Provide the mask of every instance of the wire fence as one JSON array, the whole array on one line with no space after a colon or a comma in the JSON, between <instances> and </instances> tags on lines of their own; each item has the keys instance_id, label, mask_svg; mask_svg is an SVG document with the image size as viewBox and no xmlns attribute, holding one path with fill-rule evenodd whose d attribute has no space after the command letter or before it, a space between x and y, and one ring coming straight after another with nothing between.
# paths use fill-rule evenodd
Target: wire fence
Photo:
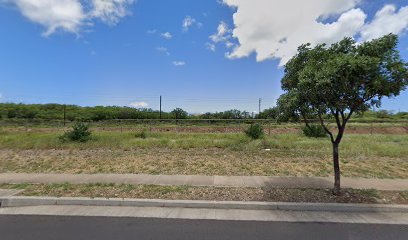
<instances>
[{"instance_id":1,"label":"wire fence","mask_svg":"<svg viewBox=\"0 0 408 240\"><path fill-rule=\"evenodd\" d=\"M92 130L99 131L122 132L134 132L144 130L155 132L175 132L198 133L232 133L243 132L250 124L261 124L267 134L298 132L304 125L302 122L280 123L273 119L176 119L133 119L127 120L119 119L121 120L89 121L86 122ZM54 120L32 119L8 119L0 121L0 127L10 129L17 131L64 131L71 127L76 122L72 121ZM395 128L395 132L408 133L408 120L374 119L370 120L364 119L352 119L349 124L349 128L353 129L363 129L363 133L373 133L378 132L379 127L383 129L388 128L390 129ZM312 122L319 123L315 120L309 120ZM331 126L335 126L334 121Z\"/></svg>"}]
</instances>

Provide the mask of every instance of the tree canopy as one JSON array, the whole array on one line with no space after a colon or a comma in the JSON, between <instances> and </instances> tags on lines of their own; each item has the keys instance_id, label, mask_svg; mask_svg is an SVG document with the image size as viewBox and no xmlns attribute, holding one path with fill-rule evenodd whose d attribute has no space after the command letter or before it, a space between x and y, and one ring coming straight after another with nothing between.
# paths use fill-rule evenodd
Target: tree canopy
<instances>
[{"instance_id":1,"label":"tree canopy","mask_svg":"<svg viewBox=\"0 0 408 240\"><path fill-rule=\"evenodd\" d=\"M187 112L180 108L178 108L174 109L171 113L173 116L173 118L178 119L187 119L187 118L189 114Z\"/></svg>"},{"instance_id":2,"label":"tree canopy","mask_svg":"<svg viewBox=\"0 0 408 240\"><path fill-rule=\"evenodd\" d=\"M358 112L363 112L374 106L380 107L382 97L390 97L397 96L406 87L408 75L407 64L402 60L396 47L398 38L394 35L388 35L381 38L358 45L353 39L347 38L329 47L323 44L311 49L309 44L301 46L296 56L289 61L285 68L285 75L282 80L282 89L287 92L278 99L280 109L290 113L296 112L303 118L311 118L328 114L341 118L342 114Z\"/></svg>"},{"instance_id":3,"label":"tree canopy","mask_svg":"<svg viewBox=\"0 0 408 240\"><path fill-rule=\"evenodd\" d=\"M358 43L351 38L346 38L341 41L330 46L322 44L312 48L309 43L298 48L298 54L285 65L285 74L282 80L282 87L285 92L278 100L278 105L282 116L290 116L297 115L305 121L306 126L310 128L310 119L317 119L330 137L334 147L334 160L336 180L336 192L340 191L340 172L338 166L338 146L341 141L348 121L354 113L362 113L373 107L380 107L383 97L394 97L399 95L401 91L405 89L408 83L408 65L401 58L397 48L398 40L397 35L390 34L378 39L363 43ZM338 134L334 134L324 121L328 119L335 119Z\"/></svg>"}]
</instances>

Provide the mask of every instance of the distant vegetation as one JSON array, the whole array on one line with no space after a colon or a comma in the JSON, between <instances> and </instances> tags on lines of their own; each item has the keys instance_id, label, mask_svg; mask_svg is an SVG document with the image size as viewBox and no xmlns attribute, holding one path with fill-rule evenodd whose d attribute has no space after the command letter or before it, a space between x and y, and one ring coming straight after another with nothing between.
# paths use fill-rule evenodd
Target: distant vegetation
<instances>
[{"instance_id":1,"label":"distant vegetation","mask_svg":"<svg viewBox=\"0 0 408 240\"><path fill-rule=\"evenodd\" d=\"M121 107L111 106L105 107L101 106L91 107L82 107L74 105L65 105L65 115L67 121L100 121L116 119L159 119L160 115L159 111L154 111L150 109L138 109L127 107ZM55 120L60 120L64 118L64 105L58 104L25 104L3 103L0 106L0 114L1 118L18 119L32 119ZM162 115L163 118L174 118L172 114L163 112Z\"/></svg>"},{"instance_id":2,"label":"distant vegetation","mask_svg":"<svg viewBox=\"0 0 408 240\"><path fill-rule=\"evenodd\" d=\"M65 116L67 121L101 121L119 119L117 120L132 119L160 119L160 112L152 109L139 109L127 107L111 106L82 107L74 105L65 105ZM299 116L295 115L291 116L280 115L279 110L275 107L264 110L259 114L252 114L246 111L242 111L234 109L222 112L208 113L197 115L192 115L180 108L176 108L171 112L162 112L162 119L270 119L277 120L281 122L296 121L300 121ZM64 116L64 105L58 104L28 104L0 103L0 120L11 119L23 119L54 120L63 120ZM379 111L369 111L362 114L355 115L352 119L369 120L408 120L408 112L393 113L384 109Z\"/></svg>"}]
</instances>

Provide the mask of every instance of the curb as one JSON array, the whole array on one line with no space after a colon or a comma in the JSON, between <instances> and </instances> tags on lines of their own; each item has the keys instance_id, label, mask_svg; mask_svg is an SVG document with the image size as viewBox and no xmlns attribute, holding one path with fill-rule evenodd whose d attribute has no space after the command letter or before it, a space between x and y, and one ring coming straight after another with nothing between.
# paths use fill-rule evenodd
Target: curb
<instances>
[{"instance_id":1,"label":"curb","mask_svg":"<svg viewBox=\"0 0 408 240\"><path fill-rule=\"evenodd\" d=\"M157 207L180 208L218 209L262 210L302 211L333 212L387 212L408 213L408 205L358 204L321 203L292 203L270 202L255 202L221 201L202 201L180 200L139 199L129 199L79 198L34 197L7 197L5 198L0 198L0 208L34 206L51 206L60 205L83 206L111 206L142 207Z\"/></svg>"}]
</instances>

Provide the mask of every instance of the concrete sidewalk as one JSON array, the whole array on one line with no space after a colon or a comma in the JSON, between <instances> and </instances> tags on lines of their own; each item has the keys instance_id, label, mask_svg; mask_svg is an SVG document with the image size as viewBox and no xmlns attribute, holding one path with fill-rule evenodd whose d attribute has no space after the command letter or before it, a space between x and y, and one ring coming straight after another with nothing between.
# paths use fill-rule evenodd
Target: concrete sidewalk
<instances>
[{"instance_id":1,"label":"concrete sidewalk","mask_svg":"<svg viewBox=\"0 0 408 240\"><path fill-rule=\"evenodd\" d=\"M0 184L12 184L27 183L38 184L61 183L81 184L98 183L133 184L171 185L180 186L180 185L197 186L232 187L263 187L286 188L330 188L334 185L332 177L276 177L254 176L208 176L186 175L155 175L133 174L36 174L14 173L2 173L0 176ZM374 179L350 178L342 177L342 188L367 189L374 189L388 191L404 191L408 190L408 179L401 179L397 180L389 179Z\"/></svg>"},{"instance_id":2,"label":"concrete sidewalk","mask_svg":"<svg viewBox=\"0 0 408 240\"><path fill-rule=\"evenodd\" d=\"M254 210L232 209L215 209L156 207L129 207L123 206L119 207L109 206L77 206L69 205L59 206L55 205L53 206L32 206L22 207L0 208L0 217L25 215L26 216L52 216L101 217L132 218L148 218L150 225L155 218L175 220L176 219L199 220L214 220L223 221L227 220L234 221L246 221L245 226L250 221L255 221L257 225L260 222L285 222L308 223L337 223L360 224L376 224L399 225L408 225L407 213L389 212L342 212L320 211L292 211L270 210ZM378 226L374 226L374 232L378 231ZM374 239L372 238L360 238L363 239ZM318 227L322 228L322 224ZM194 237L189 239L195 239Z\"/></svg>"}]
</instances>

